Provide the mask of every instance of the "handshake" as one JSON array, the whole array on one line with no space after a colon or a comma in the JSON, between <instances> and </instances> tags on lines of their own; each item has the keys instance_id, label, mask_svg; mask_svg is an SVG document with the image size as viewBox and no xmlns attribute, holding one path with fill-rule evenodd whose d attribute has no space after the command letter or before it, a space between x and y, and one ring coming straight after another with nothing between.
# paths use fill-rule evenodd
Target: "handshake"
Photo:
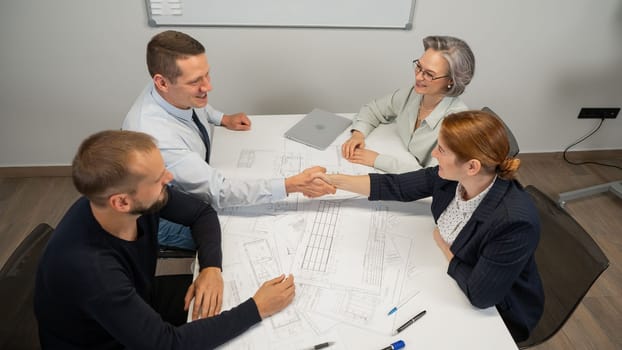
<instances>
[{"instance_id":1,"label":"handshake","mask_svg":"<svg viewBox=\"0 0 622 350\"><path fill-rule=\"evenodd\" d=\"M335 194L336 190L336 186L333 185L330 180L330 176L326 174L326 168L319 166L315 166L306 169L302 172L298 174L285 179L285 185L287 194L298 192L302 193L305 196L311 198L319 197L328 194Z\"/></svg>"}]
</instances>

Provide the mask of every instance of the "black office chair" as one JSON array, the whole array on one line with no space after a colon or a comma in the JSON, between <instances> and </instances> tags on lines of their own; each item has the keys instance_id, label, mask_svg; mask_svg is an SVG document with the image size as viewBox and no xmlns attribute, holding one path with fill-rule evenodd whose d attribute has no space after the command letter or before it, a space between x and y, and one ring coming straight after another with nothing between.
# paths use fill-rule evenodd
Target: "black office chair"
<instances>
[{"instance_id":1,"label":"black office chair","mask_svg":"<svg viewBox=\"0 0 622 350\"><path fill-rule=\"evenodd\" d=\"M19 245L9 258L0 271L0 349L39 349L38 327L34 313L33 299L34 293L35 277L40 257L53 231L48 224L42 223L37 226Z\"/></svg>"},{"instance_id":2,"label":"black office chair","mask_svg":"<svg viewBox=\"0 0 622 350\"><path fill-rule=\"evenodd\" d=\"M482 110L483 111L499 118L502 122L506 130L508 137L510 145L510 149L508 153L509 158L510 157L515 157L520 151L520 149L517 141L515 137L512 132L502 118L488 107L483 107Z\"/></svg>"},{"instance_id":3,"label":"black office chair","mask_svg":"<svg viewBox=\"0 0 622 350\"><path fill-rule=\"evenodd\" d=\"M192 274L192 264L195 260L196 255L196 251L192 250L188 250L181 248L160 245L158 253L158 261L156 269L156 276L181 275Z\"/></svg>"},{"instance_id":4,"label":"black office chair","mask_svg":"<svg viewBox=\"0 0 622 350\"><path fill-rule=\"evenodd\" d=\"M527 186L526 191L531 195L540 215L541 229L540 241L536 251L536 261L543 283L545 299L543 316L528 339L517 344L522 349L537 345L551 338L566 322L597 279L609 267L609 261L600 248L585 230L565 211L558 206L555 202L533 186Z\"/></svg>"},{"instance_id":5,"label":"black office chair","mask_svg":"<svg viewBox=\"0 0 622 350\"><path fill-rule=\"evenodd\" d=\"M180 258L193 258L197 255L195 250L189 250L181 248L161 245L159 246L158 257L159 259Z\"/></svg>"}]
</instances>

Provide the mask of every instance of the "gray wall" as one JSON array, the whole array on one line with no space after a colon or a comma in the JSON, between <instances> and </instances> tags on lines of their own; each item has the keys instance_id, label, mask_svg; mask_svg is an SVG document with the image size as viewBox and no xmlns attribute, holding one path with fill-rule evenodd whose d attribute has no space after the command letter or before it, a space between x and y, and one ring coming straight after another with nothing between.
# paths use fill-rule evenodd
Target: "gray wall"
<instances>
[{"instance_id":1,"label":"gray wall","mask_svg":"<svg viewBox=\"0 0 622 350\"><path fill-rule=\"evenodd\" d=\"M524 152L560 151L593 128L598 121L576 119L580 106L622 106L622 0L506 0L457 1L443 0L419 0L415 7L414 30L296 29L292 28L183 28L206 45L211 66L214 89L209 97L211 104L226 112L245 111L250 114L280 114L305 113L316 107L338 112L356 112L363 103L412 83L411 61L422 53L421 39L426 35L445 34L461 37L473 47L477 62L476 76L463 97L473 109L489 105L502 116L514 131ZM89 134L99 130L119 128L129 106L148 80L144 59L144 48L150 37L163 29L148 27L144 1L4 0L0 6L0 166L57 165L69 164L79 142ZM604 128L576 149L622 149L622 119L605 121Z\"/></svg>"}]
</instances>

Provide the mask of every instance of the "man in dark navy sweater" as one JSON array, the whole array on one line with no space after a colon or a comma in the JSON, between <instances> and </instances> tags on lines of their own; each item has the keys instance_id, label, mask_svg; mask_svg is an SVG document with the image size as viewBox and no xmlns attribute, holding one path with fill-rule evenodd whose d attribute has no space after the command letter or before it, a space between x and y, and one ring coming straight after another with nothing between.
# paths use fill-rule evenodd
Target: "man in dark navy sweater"
<instances>
[{"instance_id":1,"label":"man in dark navy sweater","mask_svg":"<svg viewBox=\"0 0 622 350\"><path fill-rule=\"evenodd\" d=\"M220 225L216 213L210 205L192 196L166 186L172 179L152 138L146 134L127 131L104 131L91 136L82 143L73 161L72 170L74 185L83 196L69 209L52 236L41 259L37 275L34 301L42 348L75 349L206 349L215 347L240 334L253 325L286 307L294 298L293 277L280 276L264 283L254 296L233 309L220 313L220 300L223 288L220 273L222 261ZM158 294L160 287L155 275L158 246L157 231L160 217L191 227L198 249L201 274L187 289L185 299L162 307L161 301L169 299ZM193 297L204 318L182 325L178 311L187 309ZM179 286L181 297L188 285ZM213 274L201 282L203 274Z\"/></svg>"}]
</instances>

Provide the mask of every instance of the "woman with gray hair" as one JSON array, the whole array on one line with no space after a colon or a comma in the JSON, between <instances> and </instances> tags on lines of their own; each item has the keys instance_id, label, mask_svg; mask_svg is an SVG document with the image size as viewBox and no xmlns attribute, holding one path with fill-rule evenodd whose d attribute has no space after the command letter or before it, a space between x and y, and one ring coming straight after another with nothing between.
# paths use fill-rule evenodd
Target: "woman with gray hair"
<instances>
[{"instance_id":1,"label":"woman with gray hair","mask_svg":"<svg viewBox=\"0 0 622 350\"><path fill-rule=\"evenodd\" d=\"M423 41L425 52L420 58L413 61L415 80L414 86L400 89L385 97L377 99L362 107L353 120L352 135L342 146L342 156L353 163L367 165L386 172L403 172L415 169L407 168L391 155L383 154L365 148L365 138L380 124L397 122L397 131L404 145L422 167L436 166L436 160L430 155L436 144L441 123L445 116L468 109L459 97L470 82L474 73L475 65L474 55L469 47L463 40L448 36L427 36Z\"/></svg>"}]
</instances>

